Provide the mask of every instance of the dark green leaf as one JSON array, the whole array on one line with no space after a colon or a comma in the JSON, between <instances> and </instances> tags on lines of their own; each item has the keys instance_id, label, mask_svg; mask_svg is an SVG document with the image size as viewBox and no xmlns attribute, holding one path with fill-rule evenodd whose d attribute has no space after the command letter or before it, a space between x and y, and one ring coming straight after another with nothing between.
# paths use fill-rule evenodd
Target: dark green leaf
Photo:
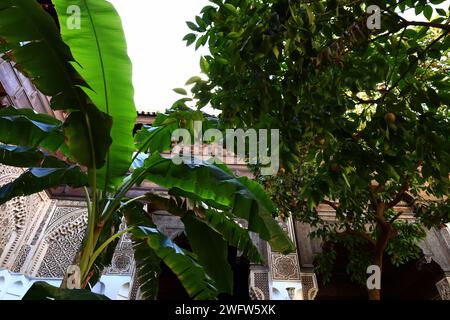
<instances>
[{"instance_id":1,"label":"dark green leaf","mask_svg":"<svg viewBox=\"0 0 450 320\"><path fill-rule=\"evenodd\" d=\"M0 34L11 46L11 55L22 73L31 78L38 89L46 95L52 97L51 105L53 109L64 110L69 113L74 110L84 115L76 120L82 121L83 125L77 124L77 128L83 127L83 131L72 130L73 139L66 143L72 157L84 166L101 168L104 164L106 155L102 150L107 150L110 143L109 132L97 130L96 139L85 140L86 134L85 130L91 130L96 119L105 118L105 115L94 106L82 88L86 89L89 87L73 66L74 58L69 48L63 41L52 17L44 11L36 1L20 0L5 0L0 3ZM77 145L73 147L70 143L76 141ZM66 128L76 123L72 121ZM64 7L64 15L67 8L67 3Z\"/></svg>"},{"instance_id":2,"label":"dark green leaf","mask_svg":"<svg viewBox=\"0 0 450 320\"><path fill-rule=\"evenodd\" d=\"M430 21L433 13L433 7L429 6L431 5L426 5L424 8L423 13L426 18Z\"/></svg>"},{"instance_id":3,"label":"dark green leaf","mask_svg":"<svg viewBox=\"0 0 450 320\"><path fill-rule=\"evenodd\" d=\"M108 152L106 159L106 164L101 170L97 170L97 183L103 190L107 185L114 186L120 182L123 175L129 170L133 153L133 140L132 133L136 122L137 114L134 102L134 91L132 83L132 65L127 53L127 45L120 17L111 3L104 0L89 1L81 0L70 1L70 5L76 5L80 10L80 28L71 27L70 22L71 16L67 14L67 0L54 0L60 21L63 40L70 46L74 57L77 62L75 66L80 75L86 80L92 90L84 90L100 111L108 115L104 120L90 110L91 122L95 137L94 141L99 141L102 132L106 130L111 132L111 143L101 147L97 146L96 152ZM107 117L113 118L112 124L102 126L99 121L108 122Z\"/></svg>"},{"instance_id":4,"label":"dark green leaf","mask_svg":"<svg viewBox=\"0 0 450 320\"><path fill-rule=\"evenodd\" d=\"M438 14L445 17L446 15L447 17L447 12L445 10L441 8L437 8L436 10Z\"/></svg>"},{"instance_id":5,"label":"dark green leaf","mask_svg":"<svg viewBox=\"0 0 450 320\"><path fill-rule=\"evenodd\" d=\"M198 27L195 23L188 21L186 23L189 28L193 31L200 31Z\"/></svg>"},{"instance_id":6,"label":"dark green leaf","mask_svg":"<svg viewBox=\"0 0 450 320\"><path fill-rule=\"evenodd\" d=\"M65 166L67 167L53 168L31 168L12 182L5 185L0 188L0 205L16 197L23 196L27 196L33 194L52 188L63 185L67 185L71 187L78 188L87 185L87 176L81 171L79 167L71 166Z\"/></svg>"},{"instance_id":7,"label":"dark green leaf","mask_svg":"<svg viewBox=\"0 0 450 320\"><path fill-rule=\"evenodd\" d=\"M133 241L135 245L138 254L137 259L140 258L147 268L149 273L148 278L154 279L160 270L156 270L157 261L155 256L162 260L172 271L176 275L187 292L189 296L197 300L209 300L214 299L217 295L217 290L213 285L210 279L203 268L194 260L192 255L188 252L180 248L166 236L157 230L149 218L142 219L142 215L147 213L142 210L129 210L125 208L125 215L128 226L135 226L131 232ZM148 258L141 259L146 255ZM147 224L139 225L143 222ZM143 276L144 281L147 277Z\"/></svg>"},{"instance_id":8,"label":"dark green leaf","mask_svg":"<svg viewBox=\"0 0 450 320\"><path fill-rule=\"evenodd\" d=\"M170 188L178 188L187 192L193 193L206 200L212 200L221 205L228 207L232 213L241 218L246 219L249 223L248 230L258 233L261 238L269 242L273 250L278 252L287 253L294 251L294 246L288 237L273 218L274 206L267 197L262 195L262 188L255 182L245 179L238 179L230 175L218 167L207 163L186 164L176 165L171 159L163 158L155 152L150 158L145 161L144 167L135 171L135 175L142 175L147 179L163 187Z\"/></svg>"},{"instance_id":9,"label":"dark green leaf","mask_svg":"<svg viewBox=\"0 0 450 320\"><path fill-rule=\"evenodd\" d=\"M69 289L63 289L55 287L44 282L35 282L27 292L21 300L111 300L105 296L93 293L89 290Z\"/></svg>"},{"instance_id":10,"label":"dark green leaf","mask_svg":"<svg viewBox=\"0 0 450 320\"><path fill-rule=\"evenodd\" d=\"M50 151L55 151L63 144L64 138L61 127L61 122L53 117L43 114L38 114L30 109L16 109L13 107L8 107L0 110L0 141L6 144L11 144L34 148L40 146L49 150Z\"/></svg>"},{"instance_id":11,"label":"dark green leaf","mask_svg":"<svg viewBox=\"0 0 450 320\"><path fill-rule=\"evenodd\" d=\"M207 222L223 236L229 243L231 245L237 248L242 251L244 256L248 258L251 262L255 263L264 264L264 261L260 254L258 248L254 244L251 239L248 231L243 228L225 214L214 210L206 210L206 214L205 218Z\"/></svg>"},{"instance_id":12,"label":"dark green leaf","mask_svg":"<svg viewBox=\"0 0 450 320\"><path fill-rule=\"evenodd\" d=\"M227 259L228 253L228 247L226 242L222 236L204 222L200 220L191 214L187 214L182 219L187 237L194 253L196 254L198 261L203 267L207 273L213 280L219 292L231 294L233 293L233 273Z\"/></svg>"},{"instance_id":13,"label":"dark green leaf","mask_svg":"<svg viewBox=\"0 0 450 320\"><path fill-rule=\"evenodd\" d=\"M65 166L65 162L55 157L50 156L39 150L33 148L4 145L0 145L0 163L9 166L25 168L26 167L52 167Z\"/></svg>"},{"instance_id":14,"label":"dark green leaf","mask_svg":"<svg viewBox=\"0 0 450 320\"><path fill-rule=\"evenodd\" d=\"M187 42L187 46L188 46L195 42L196 40L196 35L193 33L189 33L191 34L188 34L182 39Z\"/></svg>"}]
</instances>

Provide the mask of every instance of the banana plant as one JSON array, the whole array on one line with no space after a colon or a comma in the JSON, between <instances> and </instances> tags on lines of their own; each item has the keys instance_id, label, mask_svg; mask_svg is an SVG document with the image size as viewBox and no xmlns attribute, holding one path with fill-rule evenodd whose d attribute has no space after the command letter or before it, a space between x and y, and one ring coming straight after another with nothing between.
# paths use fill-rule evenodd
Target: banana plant
<instances>
[{"instance_id":1,"label":"banana plant","mask_svg":"<svg viewBox=\"0 0 450 320\"><path fill-rule=\"evenodd\" d=\"M151 127L145 127L133 138L132 132L136 120L131 73L131 63L126 51L126 43L119 16L111 4L103 0L88 0L70 1L80 8L79 30L67 22L67 1L54 0L61 26L60 32L54 21L34 0L0 0L0 40L8 49L6 56L15 62L18 69L31 79L38 89L51 98L51 107L56 110L63 110L67 115L64 121L17 106L0 109L0 163L28 169L18 178L0 188L0 205L18 196L25 196L62 185L85 189L88 222L83 242L73 262L80 270L80 289L88 289L96 284L105 266L110 264L116 246L121 236L129 232L133 240L138 274L144 298L156 299L160 267L163 263L174 272L189 295L195 299L215 299L219 293L232 293L233 281L232 272L227 260L227 246L231 245L241 250L250 261L261 262L262 258L250 238L249 232L254 232L269 243L274 251L290 253L295 247L274 219L275 207L257 183L246 178L238 178L224 165L217 165L199 161L177 165L164 153L171 150L171 133L178 128L192 128L193 121L203 121L208 127L217 125L200 112L181 108L159 115ZM157 228L151 217L151 210L145 210L145 204L181 217L192 251L181 249ZM129 199L130 190L145 181L149 181L169 190L166 197L150 193ZM36 284L28 296L36 297L48 295L48 287ZM120 232L119 227L122 219L126 219L128 227ZM238 219L246 220L249 226L245 229L237 223ZM67 287L67 276L61 284L61 291ZM62 291L60 296L67 297L67 291Z\"/></svg>"}]
</instances>

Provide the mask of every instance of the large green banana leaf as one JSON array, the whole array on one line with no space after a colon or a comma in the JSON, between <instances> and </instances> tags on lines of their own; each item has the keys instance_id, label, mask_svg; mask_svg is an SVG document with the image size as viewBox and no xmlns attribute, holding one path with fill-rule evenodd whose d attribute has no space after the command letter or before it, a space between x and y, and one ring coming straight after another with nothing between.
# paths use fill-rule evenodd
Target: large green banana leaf
<instances>
[{"instance_id":1,"label":"large green banana leaf","mask_svg":"<svg viewBox=\"0 0 450 320\"><path fill-rule=\"evenodd\" d=\"M199 262L205 269L208 274L213 280L219 292L224 293L232 294L233 290L233 274L228 261L228 243L241 249L247 257L251 256L252 261L257 262L261 262L262 260L257 249L253 244L249 236L248 231L238 226L238 224L226 217L224 212L220 213L216 211L204 209L198 196L178 189L170 189L169 194L173 197L167 198L157 196L153 194L147 194L145 200L149 202L150 210L163 210L180 217L185 227L185 231L193 252L196 254Z\"/></svg>"},{"instance_id":2,"label":"large green banana leaf","mask_svg":"<svg viewBox=\"0 0 450 320\"><path fill-rule=\"evenodd\" d=\"M162 152L170 151L172 148L172 134L176 129L183 128L188 129L191 135L192 143L194 143L194 126L195 122L201 122L203 131L210 129L217 129L219 125L217 120L219 119L207 117L200 111L195 111L187 108L183 108L180 110L170 111L165 114L159 113L151 126L145 126L135 135L135 142L136 148L146 153L153 153L157 151Z\"/></svg>"},{"instance_id":3,"label":"large green banana leaf","mask_svg":"<svg viewBox=\"0 0 450 320\"><path fill-rule=\"evenodd\" d=\"M228 246L222 235L213 229L205 222L197 218L192 214L187 214L181 219L185 227L185 232L191 246L193 252L196 254L198 261L203 267L207 273L213 280L219 292L231 294L233 293L233 272L228 261Z\"/></svg>"},{"instance_id":4,"label":"large green banana leaf","mask_svg":"<svg viewBox=\"0 0 450 320\"><path fill-rule=\"evenodd\" d=\"M111 132L112 144L107 157L107 164L97 174L99 185L114 184L125 174L130 167L134 148L132 134L137 115L134 103L134 92L132 84L132 66L128 56L125 38L120 18L112 4L104 0L55 0L54 2L60 20L62 36L65 43L69 45L76 60L79 65L74 65L76 69L88 83L92 90L84 90L99 109L112 117L113 121ZM73 19L72 13L67 13L68 5L76 5L80 10L80 28L73 28L69 19Z\"/></svg>"},{"instance_id":5,"label":"large green banana leaf","mask_svg":"<svg viewBox=\"0 0 450 320\"><path fill-rule=\"evenodd\" d=\"M178 128L178 124L174 121L169 124L160 127L154 126L151 127L145 126L135 135L135 143L136 149L146 152L150 150L154 151L165 152L171 150L172 146L171 136L174 131Z\"/></svg>"},{"instance_id":6,"label":"large green banana leaf","mask_svg":"<svg viewBox=\"0 0 450 320\"><path fill-rule=\"evenodd\" d=\"M63 167L66 163L55 157L49 155L39 150L33 148L5 145L0 144L0 163L8 166L24 168L27 167L40 167L44 168L59 167Z\"/></svg>"},{"instance_id":7,"label":"large green banana leaf","mask_svg":"<svg viewBox=\"0 0 450 320\"><path fill-rule=\"evenodd\" d=\"M74 289L62 289L51 285L44 282L36 282L30 288L22 299L23 300L111 300L105 296L94 293L88 290Z\"/></svg>"},{"instance_id":8,"label":"large green banana leaf","mask_svg":"<svg viewBox=\"0 0 450 320\"><path fill-rule=\"evenodd\" d=\"M230 214L226 212L227 208L222 206L211 200L202 199L195 194L184 191L177 188L173 188L168 191L169 195L178 197L187 198L193 201L197 204L205 203L209 209L202 210L202 215L204 215L204 220L213 228L222 235L225 240L231 245L239 249L247 259L254 263L265 263L258 249L253 243L248 231L235 222Z\"/></svg>"},{"instance_id":9,"label":"large green banana leaf","mask_svg":"<svg viewBox=\"0 0 450 320\"><path fill-rule=\"evenodd\" d=\"M159 284L159 276L161 271L160 267L161 259L156 254L148 245L146 241L132 237L133 242L134 258L136 265L136 270L142 296L146 300L153 300L157 299ZM122 208L122 212L126 218L128 226L144 226L156 228L156 226L151 219L145 212L141 203L133 203Z\"/></svg>"},{"instance_id":10,"label":"large green banana leaf","mask_svg":"<svg viewBox=\"0 0 450 320\"><path fill-rule=\"evenodd\" d=\"M0 205L16 197L23 196L27 196L33 194L52 188L62 185L67 185L76 188L86 186L88 182L86 174L81 171L79 167L66 165L66 167L50 168L31 168L12 182L5 185L0 188Z\"/></svg>"},{"instance_id":11,"label":"large green banana leaf","mask_svg":"<svg viewBox=\"0 0 450 320\"><path fill-rule=\"evenodd\" d=\"M63 42L53 18L43 10L37 1L23 0L1 0L0 5L0 38L9 45L11 51L7 54L17 63L16 67L29 77L40 91L46 95L52 97L51 104L52 108L62 110L70 113L63 130L70 132L71 138L65 141L73 159L85 166L99 168L104 165L107 151L111 142L109 131L111 123L111 118L96 108L81 88L88 86L71 64L74 60L70 48ZM103 122L103 126L97 126L99 121Z\"/></svg>"},{"instance_id":12,"label":"large green banana leaf","mask_svg":"<svg viewBox=\"0 0 450 320\"><path fill-rule=\"evenodd\" d=\"M32 148L3 145L0 145L0 163L9 166L22 167L20 168L29 167L35 167L39 165L45 156L43 153Z\"/></svg>"},{"instance_id":13,"label":"large green banana leaf","mask_svg":"<svg viewBox=\"0 0 450 320\"><path fill-rule=\"evenodd\" d=\"M54 151L60 147L64 142L64 138L62 130L62 123L58 120L50 116L43 114L38 114L30 109L16 109L12 107L8 107L0 110L0 142L14 145L34 148L40 146L49 150L50 151Z\"/></svg>"},{"instance_id":14,"label":"large green banana leaf","mask_svg":"<svg viewBox=\"0 0 450 320\"><path fill-rule=\"evenodd\" d=\"M159 261L163 261L167 266L178 278L185 289L189 296L197 300L208 300L215 299L218 293L210 278L203 268L195 260L193 255L187 251L180 248L167 237L158 230L142 208L142 205L135 204L126 208L124 212L128 226L135 228L131 231L133 241L135 246L135 257L138 268L138 275L141 282L146 284L146 288L153 293L155 292L156 280L159 273ZM151 297L150 291L146 293Z\"/></svg>"},{"instance_id":15,"label":"large green banana leaf","mask_svg":"<svg viewBox=\"0 0 450 320\"><path fill-rule=\"evenodd\" d=\"M205 221L221 234L228 242L231 245L242 251L243 255L248 258L251 262L256 263L265 263L258 249L254 244L247 230L243 228L237 223L224 214L215 210L211 209L205 211Z\"/></svg>"},{"instance_id":16,"label":"large green banana leaf","mask_svg":"<svg viewBox=\"0 0 450 320\"><path fill-rule=\"evenodd\" d=\"M134 175L143 179L147 179L165 188L177 188L187 192L196 194L200 198L211 201L228 208L235 215L248 221L248 229L259 234L262 239L268 241L274 251L284 253L289 253L295 250L293 243L273 218L274 206L257 185L257 182L236 178L217 166L203 162L177 165L173 163L171 159L162 157L157 152L144 161L144 167L135 170Z\"/></svg>"}]
</instances>

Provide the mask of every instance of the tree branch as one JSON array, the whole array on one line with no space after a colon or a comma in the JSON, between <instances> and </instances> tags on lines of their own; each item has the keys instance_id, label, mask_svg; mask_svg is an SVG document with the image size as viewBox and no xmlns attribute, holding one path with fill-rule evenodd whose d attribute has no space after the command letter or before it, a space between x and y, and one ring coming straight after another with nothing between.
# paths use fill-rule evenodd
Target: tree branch
<instances>
[{"instance_id":1,"label":"tree branch","mask_svg":"<svg viewBox=\"0 0 450 320\"><path fill-rule=\"evenodd\" d=\"M388 203L387 207L390 208L392 208L398 204L403 198L404 193L409 189L409 178L406 178L406 179L402 185L401 189L399 191L396 196L392 201Z\"/></svg>"},{"instance_id":2,"label":"tree branch","mask_svg":"<svg viewBox=\"0 0 450 320\"><path fill-rule=\"evenodd\" d=\"M336 205L336 204L332 202L327 200L323 200L322 203L330 206L336 211L340 208Z\"/></svg>"},{"instance_id":3,"label":"tree branch","mask_svg":"<svg viewBox=\"0 0 450 320\"><path fill-rule=\"evenodd\" d=\"M403 213L403 211L400 211L400 212L396 214L393 218L389 220L390 225L391 224L399 218Z\"/></svg>"},{"instance_id":4,"label":"tree branch","mask_svg":"<svg viewBox=\"0 0 450 320\"><path fill-rule=\"evenodd\" d=\"M412 21L405 21L401 23L401 25L402 27L407 26L421 26L437 28L448 31L450 31L450 25L431 22Z\"/></svg>"},{"instance_id":5,"label":"tree branch","mask_svg":"<svg viewBox=\"0 0 450 320\"><path fill-rule=\"evenodd\" d=\"M410 177L406 177L406 178L401 187L401 188L394 199L390 202L388 203L387 208L392 208L396 205L401 201L402 201L405 194L408 190L410 186ZM412 173L413 173L421 166L422 162L423 161L418 161L414 166L412 169Z\"/></svg>"},{"instance_id":6,"label":"tree branch","mask_svg":"<svg viewBox=\"0 0 450 320\"><path fill-rule=\"evenodd\" d=\"M376 196L372 193L374 192L370 192L369 194L369 198L370 204L376 213L377 210L377 208L378 200L376 198Z\"/></svg>"}]
</instances>

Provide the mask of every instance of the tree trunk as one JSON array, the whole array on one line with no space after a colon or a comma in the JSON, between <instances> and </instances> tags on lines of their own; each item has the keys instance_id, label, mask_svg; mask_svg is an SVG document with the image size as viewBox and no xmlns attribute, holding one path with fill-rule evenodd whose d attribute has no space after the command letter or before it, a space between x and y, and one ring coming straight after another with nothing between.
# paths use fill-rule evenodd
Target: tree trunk
<instances>
[{"instance_id":1,"label":"tree trunk","mask_svg":"<svg viewBox=\"0 0 450 320\"><path fill-rule=\"evenodd\" d=\"M381 290L379 289L372 289L374 290L369 290L369 300L381 300Z\"/></svg>"},{"instance_id":2,"label":"tree trunk","mask_svg":"<svg viewBox=\"0 0 450 320\"><path fill-rule=\"evenodd\" d=\"M386 221L384 217L386 206L383 202L378 202L377 207L376 214L378 227L380 228L380 234L378 239L376 243L373 264L379 267L381 277L383 268L383 256L389 240L392 233L392 227L389 222ZM381 279L380 280L380 289L374 289L368 290L370 300L381 300Z\"/></svg>"},{"instance_id":3,"label":"tree trunk","mask_svg":"<svg viewBox=\"0 0 450 320\"><path fill-rule=\"evenodd\" d=\"M380 276L381 278L383 268L383 258L384 248L382 249L380 241L383 237L383 233L377 243L376 250L374 260L374 265L378 266L380 270ZM380 289L374 289L368 290L369 298L369 300L381 300L381 279L380 280Z\"/></svg>"}]
</instances>

